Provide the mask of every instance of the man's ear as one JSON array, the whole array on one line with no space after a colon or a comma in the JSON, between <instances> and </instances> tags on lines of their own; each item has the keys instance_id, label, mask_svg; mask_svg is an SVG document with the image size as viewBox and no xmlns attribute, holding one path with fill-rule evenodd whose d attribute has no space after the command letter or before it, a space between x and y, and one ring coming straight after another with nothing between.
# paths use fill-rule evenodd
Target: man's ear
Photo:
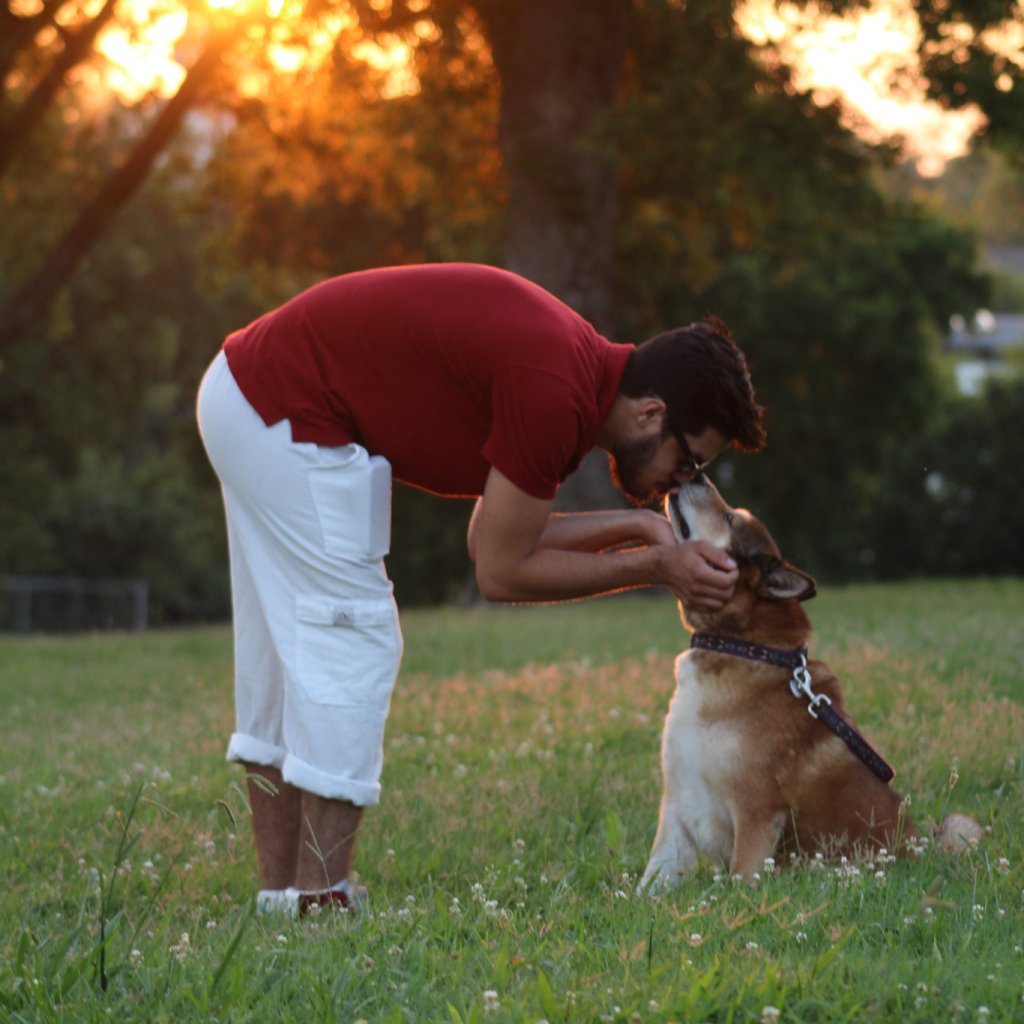
<instances>
[{"instance_id":1,"label":"man's ear","mask_svg":"<svg viewBox=\"0 0 1024 1024\"><path fill-rule=\"evenodd\" d=\"M634 399L634 420L639 428L646 429L650 427L652 423L661 423L667 411L666 403L661 399L655 396L644 396Z\"/></svg>"},{"instance_id":2,"label":"man's ear","mask_svg":"<svg viewBox=\"0 0 1024 1024\"><path fill-rule=\"evenodd\" d=\"M801 601L807 600L816 596L816 583L813 578L785 561L775 559L762 566L762 576L758 593L763 597L776 600L795 599Z\"/></svg>"}]
</instances>

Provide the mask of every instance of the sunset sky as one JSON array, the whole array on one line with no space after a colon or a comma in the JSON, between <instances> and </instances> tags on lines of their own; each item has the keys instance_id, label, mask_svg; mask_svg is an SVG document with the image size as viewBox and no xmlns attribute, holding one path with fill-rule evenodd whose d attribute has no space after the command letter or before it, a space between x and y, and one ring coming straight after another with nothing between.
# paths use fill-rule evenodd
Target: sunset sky
<instances>
[{"instance_id":1,"label":"sunset sky","mask_svg":"<svg viewBox=\"0 0 1024 1024\"><path fill-rule=\"evenodd\" d=\"M922 98L920 89L897 91L893 85L897 72L908 69L913 82L913 57L918 32L909 0L879 0L869 9L849 18L824 17L788 4L778 5L769 0L747 0L740 7L739 22L744 32L757 43L774 43L796 70L797 85L814 91L826 102L839 94L851 111L851 125L876 138L897 134L904 138L907 152L923 173L939 174L945 161L964 152L971 136L982 120L976 111L949 113ZM107 77L112 86L131 99L153 89L170 94L180 83L184 71L175 58L175 44L185 30L185 12L158 0L136 0L132 8L137 24L132 32L120 27L106 31L99 47L108 60ZM400 65L404 58L401 48L389 52L367 45L359 56L378 64L389 60ZM296 52L279 48L273 61L284 70L295 69ZM271 0L280 10L289 0ZM239 0L215 0L225 7Z\"/></svg>"},{"instance_id":2,"label":"sunset sky","mask_svg":"<svg viewBox=\"0 0 1024 1024\"><path fill-rule=\"evenodd\" d=\"M939 174L946 160L963 154L973 133L984 121L977 110L949 112L923 98L921 87L897 89L896 79L913 82L918 78L915 51L920 34L910 0L878 0L866 10L846 18L824 17L790 4L777 5L770 0L749 0L741 7L740 24L747 35L757 43L775 43L794 68L797 86L815 91L826 101L838 96L871 126L867 134L882 137L898 134L905 138L907 151L923 174Z\"/></svg>"}]
</instances>

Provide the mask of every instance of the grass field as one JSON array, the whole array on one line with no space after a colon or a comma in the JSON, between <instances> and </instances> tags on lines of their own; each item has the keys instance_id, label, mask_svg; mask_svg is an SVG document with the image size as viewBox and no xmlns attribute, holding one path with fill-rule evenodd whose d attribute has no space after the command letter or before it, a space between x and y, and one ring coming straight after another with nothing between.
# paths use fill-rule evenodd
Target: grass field
<instances>
[{"instance_id":1,"label":"grass field","mask_svg":"<svg viewBox=\"0 0 1024 1024\"><path fill-rule=\"evenodd\" d=\"M673 657L687 642L669 597L627 598L543 608L422 611L405 614L406 657L389 721L383 802L367 816L357 860L373 904L360 920L326 917L296 922L252 915L255 867L238 769L222 761L231 722L230 637L227 628L58 638L0 638L0 694L4 710L0 755L0 1021L533 1022L1024 1021L1024 580L831 588L809 606L817 627L811 653L832 663L862 728L898 770L897 784L919 824L954 809L974 814L989 830L979 848L955 857L929 850L917 863L840 864L770 872L748 887L701 868L677 893L655 901L633 895L657 823L659 727L673 689Z\"/></svg>"}]
</instances>

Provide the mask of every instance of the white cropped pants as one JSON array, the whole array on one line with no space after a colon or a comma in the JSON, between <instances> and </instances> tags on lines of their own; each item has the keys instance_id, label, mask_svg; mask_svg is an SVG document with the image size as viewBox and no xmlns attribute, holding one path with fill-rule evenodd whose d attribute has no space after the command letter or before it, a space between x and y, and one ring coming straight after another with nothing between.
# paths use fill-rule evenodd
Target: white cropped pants
<instances>
[{"instance_id":1,"label":"white cropped pants","mask_svg":"<svg viewBox=\"0 0 1024 1024\"><path fill-rule=\"evenodd\" d=\"M207 453L222 485L228 527L235 649L236 730L229 743L227 759L277 767L286 782L321 796L368 806L379 802L384 727L402 652L402 640L393 593L383 565L390 533L390 465L356 444L332 449L293 441L288 420L268 428L240 392L222 351L209 367L198 393L198 422Z\"/></svg>"}]
</instances>

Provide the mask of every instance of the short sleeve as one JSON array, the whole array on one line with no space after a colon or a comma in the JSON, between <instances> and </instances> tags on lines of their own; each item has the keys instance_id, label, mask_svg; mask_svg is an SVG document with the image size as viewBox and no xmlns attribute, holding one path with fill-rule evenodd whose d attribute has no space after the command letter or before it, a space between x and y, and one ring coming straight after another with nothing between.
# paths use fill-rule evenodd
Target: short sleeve
<instances>
[{"instance_id":1,"label":"short sleeve","mask_svg":"<svg viewBox=\"0 0 1024 1024\"><path fill-rule=\"evenodd\" d=\"M554 375L532 369L515 368L507 371L493 382L491 395L492 413L491 431L482 452L486 460L526 493L543 500L553 499L559 485L580 462L583 418L574 387Z\"/></svg>"}]
</instances>

